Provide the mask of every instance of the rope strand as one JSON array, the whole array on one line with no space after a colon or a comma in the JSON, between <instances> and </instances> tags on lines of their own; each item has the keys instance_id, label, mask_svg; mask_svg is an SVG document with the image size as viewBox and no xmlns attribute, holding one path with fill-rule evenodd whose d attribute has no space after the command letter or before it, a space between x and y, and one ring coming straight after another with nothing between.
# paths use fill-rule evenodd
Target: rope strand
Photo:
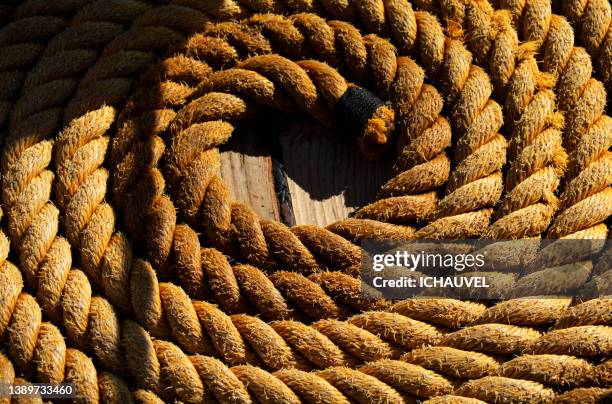
<instances>
[{"instance_id":1,"label":"rope strand","mask_svg":"<svg viewBox=\"0 0 612 404\"><path fill-rule=\"evenodd\" d=\"M591 77L592 67L591 61L585 49L574 47L574 37L572 29L565 18L553 14L549 3L536 0L525 2L523 9L509 3L508 5L516 26L522 30L524 38L535 41L544 60L544 71L558 75L557 88L559 107L565 116L564 144L569 154L569 162L565 177L565 182L559 202L560 211L548 232L548 237L555 238L566 237L573 238L596 233L604 239L607 228L602 224L612 213L610 200L610 186L612 182L609 149L612 145L610 134L610 117L604 114L606 94L603 84Z\"/></svg>"}]
</instances>

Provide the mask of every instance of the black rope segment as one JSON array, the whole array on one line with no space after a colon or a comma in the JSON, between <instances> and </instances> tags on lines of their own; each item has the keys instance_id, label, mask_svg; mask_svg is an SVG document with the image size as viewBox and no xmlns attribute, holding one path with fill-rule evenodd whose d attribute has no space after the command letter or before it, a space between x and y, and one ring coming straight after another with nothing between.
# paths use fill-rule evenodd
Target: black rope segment
<instances>
[{"instance_id":1,"label":"black rope segment","mask_svg":"<svg viewBox=\"0 0 612 404\"><path fill-rule=\"evenodd\" d=\"M353 86L348 89L337 102L333 111L333 125L336 130L340 131L340 137L350 141L359 137L363 132L368 122L379 107L385 103L375 95L364 88Z\"/></svg>"}]
</instances>

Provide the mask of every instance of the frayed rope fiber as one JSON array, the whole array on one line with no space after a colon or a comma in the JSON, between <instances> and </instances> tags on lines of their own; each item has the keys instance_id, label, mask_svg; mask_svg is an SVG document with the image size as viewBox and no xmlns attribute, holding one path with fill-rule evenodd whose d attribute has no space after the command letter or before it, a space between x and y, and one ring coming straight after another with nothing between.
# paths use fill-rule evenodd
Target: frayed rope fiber
<instances>
[{"instance_id":1,"label":"frayed rope fiber","mask_svg":"<svg viewBox=\"0 0 612 404\"><path fill-rule=\"evenodd\" d=\"M375 113L384 103L384 102L371 92L361 87L351 86L347 90L338 100L332 112L332 121L334 129L346 140L356 140L365 129L369 120L373 118Z\"/></svg>"},{"instance_id":2,"label":"frayed rope fiber","mask_svg":"<svg viewBox=\"0 0 612 404\"><path fill-rule=\"evenodd\" d=\"M564 237L606 239L612 206L612 120L604 112L610 73L610 7L604 0L572 1L560 7L567 18L554 14L549 0L370 0L149 0L30 0L14 6L0 35L0 76L6 84L0 95L2 202L0 240L0 382L71 382L79 388L78 402L379 403L588 402L608 399L612 393L612 298L582 300L562 296L566 290L534 290L549 295L483 303L434 297L397 301L363 299L359 274L363 239ZM258 217L251 206L235 201L220 173L220 146L232 136L235 125L263 107L289 114L304 112L357 145L366 159L387 158L390 145L397 145L396 175L380 189L379 199L326 228L287 225ZM606 290L612 282L610 251L583 269L598 278L576 286L587 292ZM524 279L496 272L508 279L508 288L526 288ZM543 285L547 268L529 275Z\"/></svg>"}]
</instances>

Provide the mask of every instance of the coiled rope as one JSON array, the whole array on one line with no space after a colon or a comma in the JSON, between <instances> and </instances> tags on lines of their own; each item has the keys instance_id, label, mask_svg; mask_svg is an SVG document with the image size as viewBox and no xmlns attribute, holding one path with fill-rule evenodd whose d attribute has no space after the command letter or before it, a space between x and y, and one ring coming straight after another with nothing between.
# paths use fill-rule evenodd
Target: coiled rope
<instances>
[{"instance_id":1,"label":"coiled rope","mask_svg":"<svg viewBox=\"0 0 612 404\"><path fill-rule=\"evenodd\" d=\"M3 83L2 90L0 94L0 129L2 133L1 140L6 136L5 132L13 102L19 94L26 74L35 65L42 53L47 42L67 26L69 17L89 2L85 0L63 1L47 1L31 0L17 6L7 15L8 23L0 32L0 47L1 51L0 64L0 77Z\"/></svg>"},{"instance_id":2,"label":"coiled rope","mask_svg":"<svg viewBox=\"0 0 612 404\"><path fill-rule=\"evenodd\" d=\"M548 233L550 237L576 237L580 231L597 233L605 235L605 228L599 225L610 215L612 174L609 148L612 144L612 137L610 117L604 114L606 99L606 92L602 83L591 77L592 67L591 61L586 51L582 48L575 47L573 31L566 19L553 13L549 2L529 0L522 7L518 4L507 4L517 27L521 30L525 39L535 41L544 60L544 70L558 75L556 91L558 95L559 109L564 112L566 123L564 133L564 142L569 154L569 163L565 178L565 186L560 198L560 212ZM606 14L602 12L601 16L605 19Z\"/></svg>"},{"instance_id":3,"label":"coiled rope","mask_svg":"<svg viewBox=\"0 0 612 404\"><path fill-rule=\"evenodd\" d=\"M287 359L290 366L299 367L305 363L301 360L308 356L301 350L292 346L291 342L275 329L275 324L285 325L289 323L300 333L316 331L330 339L340 350L342 356L352 359L356 354L359 360L375 360L375 363L365 365L366 373L375 373L377 382L368 379L361 384L368 387L357 391L346 382L356 377L364 378L354 370L327 369L317 375L330 383L338 391L355 400L367 400L379 397L388 401L396 401L403 398L398 392L425 397L435 394L445 394L453 392L486 400L493 399L489 395L491 390L503 392L504 395L525 400L550 399L554 393L550 389L544 388L540 383L555 385L554 380L564 380L563 377L558 377L558 371L550 379L540 376L540 380L536 380L535 371L533 373L527 372L520 375L521 378L535 381L535 383L510 378L484 375L477 380L466 383L457 390L450 390L445 387L420 394L414 391L414 387L407 386L393 377L404 373L408 380L415 378L415 371L422 372L420 369L408 369L398 361L387 359L396 356L395 346L399 342L393 337L395 328L376 328L387 322L402 324L399 328L411 330L407 325L428 330L432 327L424 323L413 323L420 316L428 317L422 320L439 324L440 321L446 321L446 326L468 325L474 321L474 325L441 336L432 330L432 340L439 340L444 345L455 347L455 349L484 350L485 352L500 354L527 352L539 355L578 355L578 356L592 357L593 355L609 356L610 349L610 328L599 324L609 324L609 318L604 315L609 309L606 309L606 299L593 300L568 309L569 301L560 300L561 304L550 307L550 299L542 299L542 303L523 302L524 311L514 315L511 321L508 308L514 308L520 301L503 302L487 310L483 305L476 312L488 312L488 317L478 320L479 315L473 315L471 320L452 321L452 316L448 318L448 314L453 312L450 307L454 304L463 307L467 302L450 302L451 306L440 307L440 299L430 299L430 310L423 310L423 306L419 308L420 301L409 300L397 304L410 312L412 319L403 315L388 317L391 313L373 312L351 317L348 322L323 320L310 327L296 321L273 323L271 329L275 331L269 335L269 326L253 317L246 315L230 316L228 324L227 317L215 307L200 301L190 302L188 296L179 288L171 284L159 284L153 269L143 262L131 259L131 250L125 246L120 246L122 240L126 244L128 239L115 229L113 208L101 201L106 193L106 170L102 168L103 155L108 147L109 137L106 133L114 120L114 111L109 107L93 112L91 116L85 116L81 119L73 120L59 138L58 147L56 148L56 171L58 176L56 188L61 196L58 197L58 205L66 217L64 220L67 235L71 243L77 247L87 276L90 277L95 285L102 284L104 292L111 297L111 301L128 315L139 317L138 320L155 335L174 338L188 352L205 352L203 345L198 345L208 335L216 329L210 321L222 320L227 327L231 323L242 340L247 342L250 350L253 345L259 348L252 352L245 349L245 360L274 369L279 365L274 361L280 357L281 362ZM194 85L201 81L201 77L212 78L210 83L206 81L193 93L193 90L183 85L184 92L179 91L173 95L179 95L172 101L172 92L181 87L169 85L167 97L163 97L156 110L168 111L168 107L180 109L187 100L192 102L178 112L178 115L173 115L174 111L167 112L167 118L162 127L170 127L170 147L167 155L176 157L172 164L164 164L164 175L171 191L171 198L175 200L179 208L179 215L188 220L197 230L202 223L191 223L190 206L195 206L196 217L201 211L198 203L191 205L189 199L181 200L181 189L187 189L188 195L206 195L199 193L203 188L197 188L197 192L193 193L187 186L193 185L179 181L184 178L177 177L174 169L187 166L186 164L197 162L200 157L198 154L196 160L183 159L196 153L206 154L206 148L215 146L218 139L211 142L209 138L201 138L200 150L193 150L186 147L194 147L187 144L177 145L177 131L185 129L184 122L189 122L189 120L182 121L181 118L194 118L189 114L196 111L200 116L206 118L207 105L197 105L198 96L204 99L200 99L200 104L216 95L215 92L221 89L227 94L219 98L234 101L226 103L229 107L240 107L243 104L244 108L227 109L239 116L248 112L253 106L248 103L249 97L245 97L237 89L228 89L226 80L239 69L252 73L245 73L258 79L253 81L253 86L242 89L251 91L250 97L257 101L272 104L282 110L294 107L290 101L291 97L287 97L287 86L283 86L283 75L297 74L302 68L303 74L302 77L307 77L320 94L310 98L302 96L305 94L303 87L292 91L303 98L292 97L298 106L319 118L330 112L326 109L325 103L333 105L346 90L343 86L347 84L330 68L313 62L301 62L297 64L275 57L259 57L242 62L236 70L228 70L230 73L213 73L201 63L193 63L194 60L183 60L176 64L197 72L199 66L203 75L198 79L197 74L188 76L188 79L194 79ZM264 268L277 268L279 263L286 264L288 262L301 264L299 269L305 268L304 273L317 272L320 269L321 263L326 261L320 257L333 256L331 248L316 247L317 243L314 242L321 235L341 246L344 253L340 260L335 257L325 263L331 266L340 261L342 263L336 268L354 268L357 251L351 242L358 242L360 238L382 234L397 234L401 238L414 233L409 227L399 227L367 219L367 216L375 214L377 209L363 210L359 215L364 215L359 219L351 219L329 228L342 236L335 237L330 231L308 227L288 230L281 225L263 221L260 222L247 207L237 206L235 209L228 197L220 205L230 210L230 224L237 228L236 223L243 224L245 229L250 231L242 239L235 237L234 229L220 226L218 228L225 230L220 235L227 240L219 246L225 253L236 251L236 245L232 241L253 241L247 237L255 234L257 240L265 244L246 245L246 253L237 246L243 259ZM83 301L91 301L94 309L78 314L81 328L83 324L95 324L85 333L81 330L70 329L71 323L64 319L64 325L69 329L69 339L78 345L92 346L99 362L111 368L122 363L123 357L120 355L109 360L103 351L106 343L117 344L120 339L117 338L120 335L124 337L125 352L133 355L128 362L131 360L131 369L142 369L143 357L152 360L146 362L152 365L146 368L147 374L135 372L139 385L148 387L155 392L165 390L161 387L164 382L171 385L171 395L178 399L188 399L193 396L197 400L206 397L209 391L204 389L204 385L211 388L204 382L205 376L193 372L194 357L188 358L178 348L169 342L158 341L131 346L132 343L148 338L146 332L133 323L123 323L121 329L114 326L119 323L114 314L108 314L109 324L113 324L103 344L97 341L96 322L97 308L108 306L108 312L113 313L112 306L106 300L85 296ZM257 281L250 284L247 279L268 279L256 267L236 266L233 269L216 250L207 250L205 253L199 254L199 242L194 231L187 226L170 223L175 229L181 228L183 237L176 237L179 232L171 231L174 234L171 243L176 243L178 238L178 246L182 240L188 242L190 254L183 257L200 257L192 261L178 261L184 263L183 267L193 271L180 271L181 281L188 285L191 283L194 293L202 293L205 284L210 288L215 282L209 282L209 278L204 283L201 262L209 263L210 257L220 257L219 261L208 269L207 276L214 274L217 267L224 268L218 279L242 279L231 285L234 285L231 295L234 297L235 312L244 312L240 300L245 295L250 300L253 295L259 294L257 311L265 312L265 300L262 298L266 292L258 288ZM278 313L269 313L269 319L275 319L279 312L278 318L287 319L302 314L298 312L304 311L310 320L318 320L320 316L328 316L330 313L346 319L351 314L344 311L345 307L340 305L351 305L343 301L356 302L355 308L364 309L359 307L363 303L351 298L359 290L351 287L343 289L342 280L352 278L342 278L341 274L314 273L310 279L321 284L324 293L329 294L330 298L325 303L328 306L319 311L319 309L306 310L307 304L296 304L296 302L306 302L309 296L299 296L292 284L307 285L308 291L315 290L314 284L298 274L280 272L270 278L282 295L280 301L284 300L301 308L295 312L279 310ZM68 107L67 120L100 103L102 101L111 100L115 103L127 95L129 85L113 88L108 84L132 82L132 73L121 72L126 79L114 81L115 73L100 73L104 68L97 69L96 74L92 74L93 79L84 80L85 83L78 92L76 100ZM435 55L442 55L442 59L431 58L444 66L444 60L450 61L455 57L471 66L471 57L459 42L453 39L446 39L442 36L443 46L428 48L421 43L422 49L443 49ZM589 362L569 357L568 359L538 357L533 359L535 364L547 364L558 369L565 366L576 370L579 373L589 369ZM458 227L457 234L470 234L479 235L488 226L488 215L492 212L488 209L497 203L497 198L487 198L486 202L477 202L475 210L485 214L483 221L478 223L475 231L473 228ZM506 326L487 323L495 321L505 322L507 317L509 322L524 325L546 324L563 317L568 324L572 324L568 329L559 324L560 329L541 335L527 327ZM248 393L262 397L267 381L255 387L255 383L248 376L253 373L259 374L257 370L239 368L232 372L249 387ZM80 273L70 269L70 253L66 248L61 272L50 271L53 275L68 276L75 274L74 277L83 280L79 287L86 291L89 286L88 280ZM255 33L260 32L265 36L273 22L280 24L276 27L277 32L288 25L283 25L283 19L266 17L258 19L255 17L250 21L256 28ZM288 8L275 5L275 2L249 2L249 7L233 8L230 2L227 2L229 11L246 14L248 9L263 5L271 8L268 11L283 12ZM285 388L279 387L287 397L308 397L309 391L300 391L300 382L291 382L291 377L286 376L285 386L294 386L290 394ZM309 246L298 250L287 247L285 244L274 245L269 239L280 234L296 243L295 235L304 246ZM367 51L369 46L381 55L389 54L389 47L377 37L370 37L364 42ZM20 261L31 272L25 271L26 278L30 278L30 283L35 289L38 285L38 263L28 262L25 258ZM53 306L57 315L70 310L71 303L65 290L58 292L64 299L60 311L57 301L46 304L53 313ZM583 394L583 397L607 394L605 389L577 389L564 394L570 398L572 394ZM265 344L257 342L261 336L269 336L278 343L274 347L281 347L271 356L264 348ZM508 367L507 375L515 375L517 378L523 366L537 366L529 363L529 359L524 358L525 362L518 361ZM9 220L9 229L12 229L11 233L19 234L19 231L23 231L22 225L28 226L25 222L18 226L19 210L15 209L8 215L14 218L12 228ZM401 70L400 66L405 62L406 72L419 72L417 65L408 59L396 58L397 72ZM322 385L319 379L314 379L307 374L294 374L296 380L310 381L335 394L335 391L329 390L327 385ZM271 72L260 61L272 60L287 67L279 72ZM46 163L39 163L37 166L43 171L51 161L51 144L40 147L48 152L44 152ZM135 104L138 108L150 109L155 106L155 97L151 103L144 102L142 106L136 105L137 103L128 106L124 112L127 117L133 112L130 110ZM443 210L437 210L434 219L442 220L449 217L458 216L453 221L460 221L465 218L462 213L445 217ZM189 312L195 312L195 320L190 320L186 326L175 319ZM378 32L390 32L398 29L385 27L383 11L383 22L369 27ZM131 307L142 310L142 307L153 308L153 318L146 318L139 311L132 312ZM33 204L36 205L35 210L42 206L48 206L49 196L42 195ZM601 375L598 380L600 384L605 378L606 361L598 367L596 374ZM427 91L420 78L410 88L421 92L421 94ZM89 229L104 236L94 244L91 238L87 238ZM489 88L488 95L482 97L482 104L494 105L494 101L490 100L491 84L483 88ZM422 21L434 21L433 16L418 11L415 15L415 22L417 19L416 16L422 16ZM434 108L429 122L438 122L441 109ZM296 2L296 7L312 7L316 11L319 6L309 2ZM140 294L143 285L151 285L150 295L142 297ZM104 124L98 125L87 125L87 118L95 117ZM162 67L173 67L173 62L180 60L180 56L162 63ZM528 308L541 307L541 318L537 318ZM208 310L209 322L199 317L199 310ZM363 347L361 350L343 345L349 340ZM21 179L8 183L18 190L24 182ZM120 89L110 97L101 91L106 83L110 92ZM31 195L26 193L19 198L24 204L20 206L28 206L26 202ZM148 347L150 352L155 352L155 359L144 354L143 347ZM439 68L434 65L427 65L429 73L435 74ZM47 239L54 243L62 243L55 237L57 230L52 231L53 236ZM112 67L112 63L103 57L100 66ZM464 115L459 112L459 117L470 123L471 113ZM161 275L167 267L163 265L154 265ZM267 82L272 83L272 95L266 93ZM410 217L406 212L393 213L396 217ZM124 45L138 42L134 37L125 40ZM359 7L359 13L366 14L369 11L366 6ZM26 170L23 178L26 178L25 182L37 175L30 175ZM155 168L158 159L151 158L150 161L155 161L146 168ZM384 83L378 84L382 95L386 86L391 86ZM24 158L20 167L28 167L30 161ZM215 297L222 301L223 296L217 283L217 290L220 291ZM238 218L235 224L231 215L234 209ZM170 358L181 358L181 362L175 365ZM452 99L449 94L453 92L447 89L441 93ZM388 214L374 218L378 220L387 220ZM437 22L431 24L440 33L441 29ZM209 384L214 384L222 379L209 379ZM317 86L320 83L339 83L335 85ZM16 245L20 245L18 237L11 237ZM52 214L50 224L59 222ZM468 79L472 71L477 71L475 66L469 68ZM380 66L382 73L393 70L385 70L388 66ZM439 230L432 226L428 231L434 231L435 236ZM276 87L285 89L285 93L278 91L274 93ZM411 122L410 113L406 113L406 121ZM405 42L404 45L407 51L413 48ZM107 249L109 241L114 243L109 245L119 247ZM160 81L159 77L153 77L154 84ZM407 111L410 107L417 112L417 106L409 105ZM127 134L127 142L131 142L131 134ZM206 175L210 167L202 167ZM454 125L463 125L460 118ZM193 126L208 124L199 121ZM283 286L283 279L292 279ZM332 1L324 3L327 10ZM221 57L231 56L231 50ZM465 141L471 144L474 142L467 137ZM113 53L113 46L123 47L121 45L113 45L109 53ZM224 360L231 361L225 352ZM419 30L419 38L426 29ZM429 201L429 208L437 206ZM385 302L379 302L381 308L385 307ZM437 321L436 312L443 319ZM431 94L435 98L436 91L432 89ZM177 372L178 369L185 369L185 373ZM193 129L196 135L201 128ZM202 159L201 163L207 163L210 160ZM48 295L46 293L39 293L43 298ZM381 14L372 13L377 19ZM420 309L410 310L411 305ZM82 105L87 105L86 109L80 110ZM251 278L239 274L248 273ZM579 376L577 384L583 384ZM499 127L491 132L497 134ZM353 10L351 7L338 10ZM47 269L43 260L42 269ZM180 74L176 76L176 81L180 80ZM22 258L28 256L21 251ZM268 380L265 372L261 376ZM333 89L340 89L338 93L333 92ZM495 169L500 170L503 162ZM90 193L86 191L95 190L97 193ZM254 222L256 225L253 233L252 226ZM398 120L400 128L404 123ZM121 350L113 347L115 353ZM385 204L379 206L384 211ZM265 237L266 232L273 237ZM215 339L217 344L221 344L219 339ZM169 259L167 253L164 263ZM332 292L335 285L337 293ZM36 154L38 149L29 153ZM158 147L156 153L162 153ZM499 175L499 184L501 184L501 175ZM400 310L394 306L391 310ZM478 324L479 320L487 324ZM155 375L164 377L155 379ZM353 19L358 14L351 14ZM106 223L101 218L109 219ZM441 155L437 152L431 156ZM351 362L341 363L355 365ZM227 395L219 395L218 397L227 397ZM176 3L192 3L181 1ZM332 395L340 400L340 396ZM236 58L237 63L242 57ZM215 9L206 11L212 13ZM231 41L237 41L230 36ZM28 153L20 155L27 157ZM411 213L416 218L418 214ZM309 245L309 240L315 248ZM280 340L274 334L280 335ZM601 232L602 226L597 227ZM56 300L57 294L52 295ZM388 73L387 77L394 77ZM145 75L144 81L149 79ZM376 352L366 348L373 348ZM389 386L391 390L384 390ZM163 129L158 132L162 135ZM283 348L287 345L288 351ZM147 379L150 374L153 378ZM299 67L296 71L294 65ZM257 91L263 89L263 93ZM505 156L505 152L499 154ZM279 251L279 248L287 248ZM171 248L165 251L173 251ZM195 347L193 341L197 341ZM205 46L198 49L205 49ZM178 188L178 195L175 191ZM219 350L217 346L214 349Z\"/></svg>"},{"instance_id":4,"label":"coiled rope","mask_svg":"<svg viewBox=\"0 0 612 404\"><path fill-rule=\"evenodd\" d=\"M68 347L60 330L53 324L42 321L42 312L34 297L24 292L21 274L16 267L7 260L9 244L5 234L0 231L0 313L0 335L6 342L12 362L0 352L0 381L10 384L26 382L15 378L15 371L13 364L23 375L30 375L35 382L56 384L63 383L73 383L79 399L83 402L109 402L116 399L128 402L139 402L139 397L155 400L155 395L145 391L136 391L132 393L124 380L109 372L98 372L90 358L80 350ZM121 372L121 368L112 369L117 372Z\"/></svg>"}]
</instances>

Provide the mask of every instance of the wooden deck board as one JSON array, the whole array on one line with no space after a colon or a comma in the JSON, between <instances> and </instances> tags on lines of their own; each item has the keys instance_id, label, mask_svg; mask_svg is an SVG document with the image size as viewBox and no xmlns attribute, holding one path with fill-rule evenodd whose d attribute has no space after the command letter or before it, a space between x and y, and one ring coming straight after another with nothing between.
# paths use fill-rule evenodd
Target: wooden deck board
<instances>
[{"instance_id":1,"label":"wooden deck board","mask_svg":"<svg viewBox=\"0 0 612 404\"><path fill-rule=\"evenodd\" d=\"M366 162L354 143L344 143L337 140L333 131L307 118L282 117L270 122L261 122L239 128L228 144L222 148L222 176L227 181L236 200L248 202L263 217L279 220L279 202L276 194L272 172L271 148L263 140L262 132L276 137L275 141L279 143L277 159L282 162L290 194L290 199L296 224L314 224L323 226L346 217L358 207L373 201L380 186L391 177L392 162L390 158L375 162Z\"/></svg>"}]
</instances>

